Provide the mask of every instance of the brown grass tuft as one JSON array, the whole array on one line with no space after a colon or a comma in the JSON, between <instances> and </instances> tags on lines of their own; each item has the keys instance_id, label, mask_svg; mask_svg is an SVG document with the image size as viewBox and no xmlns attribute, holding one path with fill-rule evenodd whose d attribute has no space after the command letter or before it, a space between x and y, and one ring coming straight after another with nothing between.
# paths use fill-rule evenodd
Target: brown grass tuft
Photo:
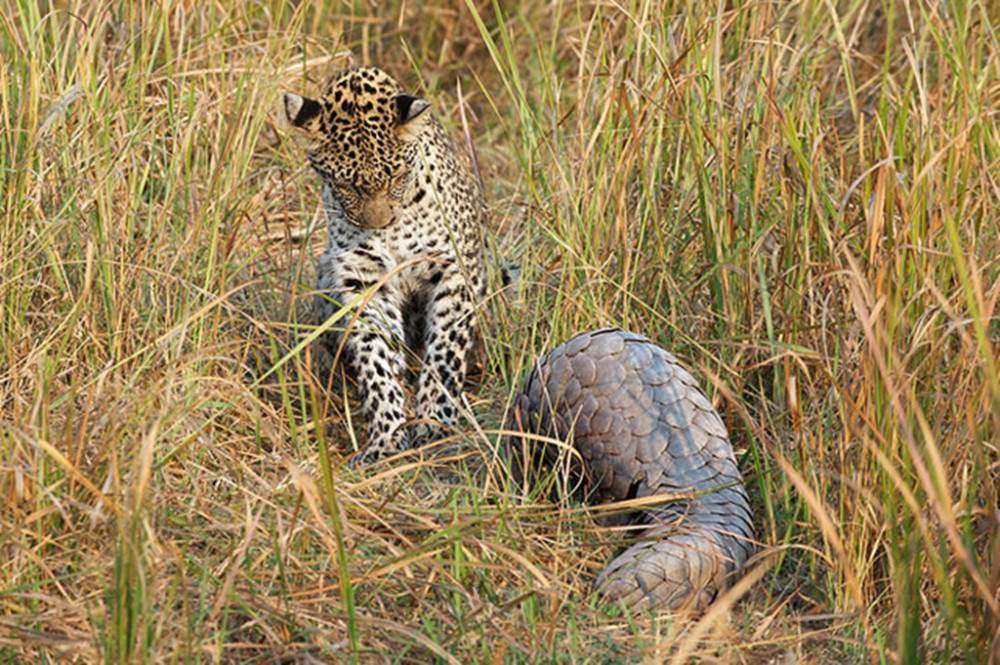
<instances>
[{"instance_id":1,"label":"brown grass tuft","mask_svg":"<svg viewBox=\"0 0 1000 665\"><path fill-rule=\"evenodd\" d=\"M1000 451L1000 182L1000 53L995 6L989 2L595 2L503 3L394 0L355 11L343 3L40 3L0 0L0 522L0 662L670 662L989 662L1000 644ZM466 432L438 446L356 475L342 466L360 424L342 381L311 346L312 257L324 241L314 177L273 111L282 90L310 91L347 58L382 66L428 97L456 137L472 137L493 212L492 249L522 265L520 300L484 311L483 382L469 397ZM575 501L516 491L498 452L498 433L514 386L537 352L583 329L609 323L635 329L669 346L710 384L737 446L755 505L762 554L751 578L701 618L628 616L597 604L590 582L628 534L600 528Z\"/></svg>"}]
</instances>

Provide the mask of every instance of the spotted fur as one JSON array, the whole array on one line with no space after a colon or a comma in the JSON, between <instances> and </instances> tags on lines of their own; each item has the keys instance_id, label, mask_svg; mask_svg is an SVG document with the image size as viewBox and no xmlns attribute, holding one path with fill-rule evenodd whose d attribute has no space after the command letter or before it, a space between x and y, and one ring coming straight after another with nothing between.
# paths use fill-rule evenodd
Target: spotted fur
<instances>
[{"instance_id":1,"label":"spotted fur","mask_svg":"<svg viewBox=\"0 0 1000 665\"><path fill-rule=\"evenodd\" d=\"M423 100L407 94L396 81L378 68L359 68L335 75L318 101L287 93L285 100L286 118L309 138L308 161L321 180L330 244L319 260L318 287L323 295L319 308L324 319L388 275L388 279L365 305L358 324L343 341L363 398L363 408L368 424L368 446L352 462L369 462L423 442L454 423L466 371L466 358L476 333L475 309L485 287L481 233L486 219L482 192L464 156L456 149ZM406 344L423 348L423 362L418 374L415 405L416 426L408 431L404 387ZM323 341L335 348L342 339L333 333Z\"/></svg>"}]
</instances>

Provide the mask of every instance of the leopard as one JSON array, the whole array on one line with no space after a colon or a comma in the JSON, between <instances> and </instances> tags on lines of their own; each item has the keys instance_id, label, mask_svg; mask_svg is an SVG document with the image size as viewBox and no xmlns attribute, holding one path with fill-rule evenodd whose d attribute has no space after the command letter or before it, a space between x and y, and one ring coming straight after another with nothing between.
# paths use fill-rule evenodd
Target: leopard
<instances>
[{"instance_id":1,"label":"leopard","mask_svg":"<svg viewBox=\"0 0 1000 665\"><path fill-rule=\"evenodd\" d=\"M286 120L306 141L306 157L321 186L321 199L329 241L317 264L317 308L320 321L348 310L354 324L325 331L320 342L336 353L341 348L360 395L368 445L347 460L351 468L367 465L431 441L455 426L478 324L477 308L485 296L486 283L483 234L488 220L483 186L468 154L458 149L424 97L408 93L401 84L379 67L352 67L333 74L316 99L288 91L282 98ZM415 388L412 408L408 412L407 388ZM408 371L407 359L417 357L417 371Z\"/></svg>"}]
</instances>

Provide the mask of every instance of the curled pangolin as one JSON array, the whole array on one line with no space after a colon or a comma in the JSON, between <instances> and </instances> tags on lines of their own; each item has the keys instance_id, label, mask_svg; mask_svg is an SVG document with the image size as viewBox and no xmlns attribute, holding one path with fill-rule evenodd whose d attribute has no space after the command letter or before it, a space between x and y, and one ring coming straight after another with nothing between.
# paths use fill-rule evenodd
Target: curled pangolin
<instances>
[{"instance_id":1,"label":"curled pangolin","mask_svg":"<svg viewBox=\"0 0 1000 665\"><path fill-rule=\"evenodd\" d=\"M582 333L540 358L516 398L510 429L533 432L566 441L569 436L581 462L573 469L589 499L601 503L661 494L688 494L691 498L666 503L642 512L642 519L655 523L600 573L595 584L607 600L619 601L629 608L703 609L741 569L752 551L752 522L748 499L724 424L692 375L680 366L675 357L646 338L616 328ZM524 477L538 460L550 466L560 457L558 447L527 437L514 437L509 441L517 475Z\"/></svg>"}]
</instances>

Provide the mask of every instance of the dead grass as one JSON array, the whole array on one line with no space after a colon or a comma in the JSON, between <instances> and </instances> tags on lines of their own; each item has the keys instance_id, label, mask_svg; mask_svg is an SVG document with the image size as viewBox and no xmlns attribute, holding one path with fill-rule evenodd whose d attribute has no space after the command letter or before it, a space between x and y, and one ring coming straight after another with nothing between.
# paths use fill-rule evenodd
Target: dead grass
<instances>
[{"instance_id":1,"label":"dead grass","mask_svg":"<svg viewBox=\"0 0 1000 665\"><path fill-rule=\"evenodd\" d=\"M1000 47L992 2L594 2L506 3L397 0L355 10L341 3L36 3L0 1L0 267L0 662L690 662L985 662L1000 639L1000 454L1000 223ZM440 446L356 476L341 465L359 418L309 345L312 256L325 239L315 225L316 183L273 111L283 89L312 91L347 54L382 66L434 101L436 112L460 136L465 114L493 209L492 245L523 265L521 301L484 312L483 382L469 397L468 432ZM629 617L597 604L589 584L626 535L597 527L581 506L515 492L496 447L510 392L536 353L582 329L609 323L641 331L668 346L704 379L732 432L753 499L762 553L750 578L697 623L669 615Z\"/></svg>"}]
</instances>

